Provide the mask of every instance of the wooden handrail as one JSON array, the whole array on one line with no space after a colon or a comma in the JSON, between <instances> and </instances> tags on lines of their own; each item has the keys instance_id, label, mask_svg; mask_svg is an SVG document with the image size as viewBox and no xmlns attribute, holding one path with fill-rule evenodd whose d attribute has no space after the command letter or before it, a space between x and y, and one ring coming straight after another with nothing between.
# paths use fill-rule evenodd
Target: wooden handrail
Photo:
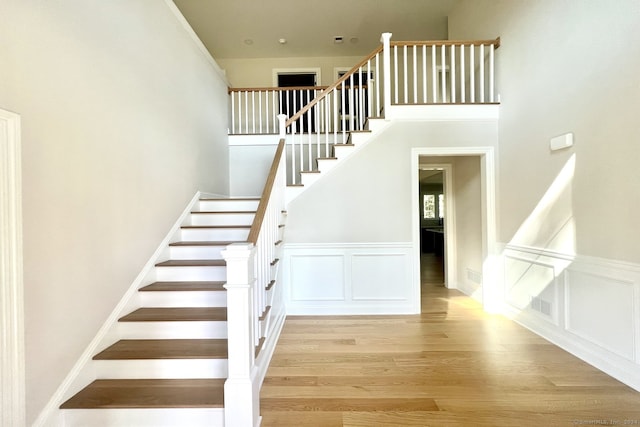
<instances>
[{"instance_id":1,"label":"wooden handrail","mask_svg":"<svg viewBox=\"0 0 640 427\"><path fill-rule=\"evenodd\" d=\"M248 237L247 241L256 245L258 240L259 235L272 191L285 145L285 139L280 139L265 185Z\"/></svg>"},{"instance_id":2,"label":"wooden handrail","mask_svg":"<svg viewBox=\"0 0 640 427\"><path fill-rule=\"evenodd\" d=\"M424 41L394 41L390 42L390 46L442 46L463 45L467 46L472 45L476 46L485 45L493 45L496 49L500 47L500 36L494 40L478 40L466 41L462 40L458 41L454 40L446 40Z\"/></svg>"},{"instance_id":3,"label":"wooden handrail","mask_svg":"<svg viewBox=\"0 0 640 427\"><path fill-rule=\"evenodd\" d=\"M230 94L233 92L265 92L278 91L301 90L324 90L328 88L328 86L300 86L298 87L271 87L249 88L228 88L228 93Z\"/></svg>"},{"instance_id":4,"label":"wooden handrail","mask_svg":"<svg viewBox=\"0 0 640 427\"><path fill-rule=\"evenodd\" d=\"M300 110L293 116L286 121L286 127L288 127L314 106L320 102L326 95L339 86L342 82L346 80L362 66L365 64L377 54L382 51L382 44L373 51L341 77Z\"/></svg>"}]
</instances>

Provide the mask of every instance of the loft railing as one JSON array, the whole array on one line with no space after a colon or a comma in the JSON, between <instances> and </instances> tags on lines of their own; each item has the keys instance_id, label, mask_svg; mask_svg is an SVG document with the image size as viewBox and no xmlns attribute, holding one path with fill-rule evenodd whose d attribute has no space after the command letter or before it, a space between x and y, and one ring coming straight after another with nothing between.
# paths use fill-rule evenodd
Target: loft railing
<instances>
[{"instance_id":1,"label":"loft railing","mask_svg":"<svg viewBox=\"0 0 640 427\"><path fill-rule=\"evenodd\" d=\"M391 42L391 33L384 33L382 37L382 44L329 87L297 88L268 88L230 89L231 117L229 134L281 133L285 135L287 147L287 181L289 185L300 183L300 171L313 171L317 169L316 159L332 157L334 145L347 144L350 131L365 130L368 118L375 117L384 118L384 112L396 105L484 104L499 102L495 82L495 51L500 45L500 39L465 41L407 41ZM288 116L284 132L280 130L276 117L279 113Z\"/></svg>"},{"instance_id":2,"label":"loft railing","mask_svg":"<svg viewBox=\"0 0 640 427\"><path fill-rule=\"evenodd\" d=\"M279 239L285 200L284 195L286 184L284 154L285 142L282 138L277 149L249 235L248 242L229 245L223 253L227 266L227 317L228 339L228 377L225 383L225 426L250 427L259 425L259 390L267 370L269 353L258 350L265 346L274 347L276 338L273 325L268 321L283 312L282 300L274 296L274 285L277 275L276 249L280 244Z\"/></svg>"},{"instance_id":3,"label":"loft railing","mask_svg":"<svg viewBox=\"0 0 640 427\"><path fill-rule=\"evenodd\" d=\"M494 103L498 100L495 91L495 78L494 53L500 44L500 38L494 40L456 41L390 42L393 92L392 105L405 104L445 104L449 103L472 104Z\"/></svg>"}]
</instances>

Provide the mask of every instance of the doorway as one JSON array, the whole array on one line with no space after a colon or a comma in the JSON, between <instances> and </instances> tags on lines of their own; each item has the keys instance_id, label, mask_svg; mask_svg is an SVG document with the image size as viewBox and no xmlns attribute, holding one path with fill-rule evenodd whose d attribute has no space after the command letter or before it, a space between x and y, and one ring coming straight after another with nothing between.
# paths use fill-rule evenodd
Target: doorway
<instances>
[{"instance_id":1,"label":"doorway","mask_svg":"<svg viewBox=\"0 0 640 427\"><path fill-rule=\"evenodd\" d=\"M315 98L315 91L311 89L317 86L318 77L316 71L280 71L276 73L276 84L278 88L287 88L280 90L279 104L280 102L279 114L284 114L289 118L293 116L313 99ZM301 118L295 121L294 124L296 131L304 133L311 133L316 131L315 114L308 114L305 118Z\"/></svg>"},{"instance_id":2,"label":"doorway","mask_svg":"<svg viewBox=\"0 0 640 427\"><path fill-rule=\"evenodd\" d=\"M443 193L445 210L443 223L444 261L444 283L447 288L459 290L481 301L486 311L496 311L500 300L496 249L495 210L495 167L493 147L425 147L412 149L412 166L413 222L414 272L416 279L416 289L420 289L421 228L423 207L420 195L420 169L435 169L442 167L444 172Z\"/></svg>"}]
</instances>

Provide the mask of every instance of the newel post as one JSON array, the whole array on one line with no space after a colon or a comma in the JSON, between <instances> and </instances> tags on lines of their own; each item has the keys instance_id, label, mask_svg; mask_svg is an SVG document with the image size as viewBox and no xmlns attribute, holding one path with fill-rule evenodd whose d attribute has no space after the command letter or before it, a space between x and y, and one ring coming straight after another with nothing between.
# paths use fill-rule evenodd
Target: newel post
<instances>
[{"instance_id":1,"label":"newel post","mask_svg":"<svg viewBox=\"0 0 640 427\"><path fill-rule=\"evenodd\" d=\"M391 76L390 41L392 34L387 32L382 34L381 39L382 44L383 42L383 86L384 108L385 118L389 114L391 103Z\"/></svg>"},{"instance_id":2,"label":"newel post","mask_svg":"<svg viewBox=\"0 0 640 427\"><path fill-rule=\"evenodd\" d=\"M279 137L281 138L285 138L286 132L286 124L287 116L284 114L278 114L277 117L279 124Z\"/></svg>"},{"instance_id":3,"label":"newel post","mask_svg":"<svg viewBox=\"0 0 640 427\"><path fill-rule=\"evenodd\" d=\"M255 357L254 348L254 316L254 289L256 280L254 266L256 249L252 243L235 243L226 247L222 254L227 266L227 282L224 287L227 291L228 364L228 378L224 385L225 426L250 427L257 426L259 421L259 391L252 375Z\"/></svg>"}]
</instances>

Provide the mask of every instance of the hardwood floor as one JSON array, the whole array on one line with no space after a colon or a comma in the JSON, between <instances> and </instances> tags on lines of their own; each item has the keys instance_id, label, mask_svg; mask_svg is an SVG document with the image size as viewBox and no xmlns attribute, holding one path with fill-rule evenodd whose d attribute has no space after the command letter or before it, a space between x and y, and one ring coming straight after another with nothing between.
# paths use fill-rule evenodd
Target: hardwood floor
<instances>
[{"instance_id":1,"label":"hardwood floor","mask_svg":"<svg viewBox=\"0 0 640 427\"><path fill-rule=\"evenodd\" d=\"M422 314L413 316L374 316L288 317L261 391L262 427L284 426L361 427L382 426L561 426L584 425L640 425L640 394L505 318L483 312L479 304L459 292L446 289L442 284L442 271L437 259L425 256L422 265Z\"/></svg>"}]
</instances>

